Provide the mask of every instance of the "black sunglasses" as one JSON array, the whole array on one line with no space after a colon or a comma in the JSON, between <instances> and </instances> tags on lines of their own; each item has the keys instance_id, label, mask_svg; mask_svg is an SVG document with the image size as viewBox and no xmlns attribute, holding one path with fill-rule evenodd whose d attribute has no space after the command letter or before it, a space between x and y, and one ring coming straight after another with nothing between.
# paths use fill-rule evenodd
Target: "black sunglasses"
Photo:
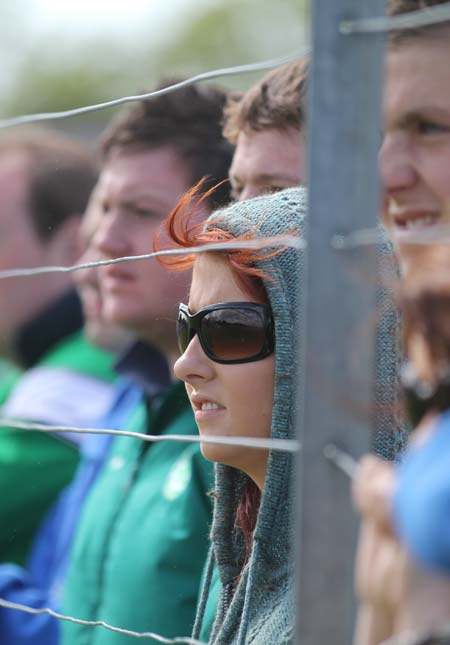
<instances>
[{"instance_id":1,"label":"black sunglasses","mask_svg":"<svg viewBox=\"0 0 450 645\"><path fill-rule=\"evenodd\" d=\"M225 364L236 364L257 361L269 356L274 350L274 326L272 313L270 305L247 302L229 302L212 305L204 308L194 314L190 314L188 306L184 304L179 305L177 325L177 335L180 352L184 353L196 333L202 348L208 358L218 363Z\"/></svg>"}]
</instances>

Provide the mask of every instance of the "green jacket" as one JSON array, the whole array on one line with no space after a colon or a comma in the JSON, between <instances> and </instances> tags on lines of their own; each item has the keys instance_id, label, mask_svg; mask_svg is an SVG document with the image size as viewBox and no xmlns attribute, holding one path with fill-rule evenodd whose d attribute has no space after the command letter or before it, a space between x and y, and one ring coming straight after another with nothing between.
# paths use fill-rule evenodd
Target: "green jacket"
<instances>
[{"instance_id":1,"label":"green jacket","mask_svg":"<svg viewBox=\"0 0 450 645\"><path fill-rule=\"evenodd\" d=\"M208 547L208 535L212 506L208 493L213 486L212 465L201 456L198 444L167 442L151 444L132 438L117 438L113 444L110 455L86 503L75 540L63 603L63 613L87 620L103 620L112 625L131 630L156 632L166 637L187 636L192 628L201 575ZM142 404L134 413L127 427L132 431L156 434L198 434L182 383L171 386L155 414ZM135 639L102 629L63 623L63 644L70 645L132 645Z\"/></svg>"},{"instance_id":2,"label":"green jacket","mask_svg":"<svg viewBox=\"0 0 450 645\"><path fill-rule=\"evenodd\" d=\"M0 505L0 557L2 561L23 563L34 535L45 514L63 487L71 480L78 461L78 448L73 438L0 427L0 490L8 493L2 495ZM85 410L81 404L85 402L89 414L94 412L98 404L105 404L111 398L112 360L109 354L90 345L80 332L66 338L50 351L32 368L3 383L0 392L0 416L52 423L76 425L93 420L84 415ZM79 400L83 392L91 392L93 387L99 395L94 404Z\"/></svg>"}]
</instances>

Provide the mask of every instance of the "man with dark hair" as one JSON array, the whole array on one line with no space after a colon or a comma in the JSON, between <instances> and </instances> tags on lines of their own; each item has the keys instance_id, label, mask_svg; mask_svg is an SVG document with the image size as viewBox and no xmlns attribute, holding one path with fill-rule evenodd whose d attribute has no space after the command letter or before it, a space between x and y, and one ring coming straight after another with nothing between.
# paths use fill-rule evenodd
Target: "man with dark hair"
<instances>
[{"instance_id":1,"label":"man with dark hair","mask_svg":"<svg viewBox=\"0 0 450 645\"><path fill-rule=\"evenodd\" d=\"M308 69L308 59L302 59L271 71L242 95L235 95L230 98L224 112L224 135L236 148L229 174L234 198L238 200L248 199L266 192L271 192L306 182L306 172L305 129L306 121L306 85Z\"/></svg>"},{"instance_id":2,"label":"man with dark hair","mask_svg":"<svg viewBox=\"0 0 450 645\"><path fill-rule=\"evenodd\" d=\"M212 466L203 459L198 446L170 441L152 445L139 439L117 438L94 486L86 500L74 540L62 609L63 613L89 620L102 620L119 627L140 632L157 632L165 637L186 636L192 628L202 569L207 553L211 506L208 494L212 484ZM151 100L136 103L116 117L102 138L102 168L94 196L102 216L92 243L101 259L151 252L153 236L183 193L207 173L211 184L226 179L233 149L221 136L221 118L226 96L216 87L195 85ZM170 368L177 353L175 327L177 304L186 297L189 275L170 273L153 260L102 267L99 272L103 317L132 331L140 340L119 360L118 371L129 379L121 386L120 396L137 387L142 395L124 428L136 432L161 435L198 433L182 383L173 383ZM63 644L126 644L128 636L83 626L63 624ZM215 194L215 205L228 199L226 182Z\"/></svg>"},{"instance_id":3,"label":"man with dark hair","mask_svg":"<svg viewBox=\"0 0 450 645\"><path fill-rule=\"evenodd\" d=\"M1 386L0 399L2 417L69 425L89 425L110 405L111 387L104 379L111 378L109 357L86 343L80 331L82 324L81 309L67 274L55 273L43 276L0 280L0 354L14 361L23 372ZM78 257L77 231L80 217L96 179L96 170L89 156L82 146L64 136L46 131L23 130L0 138L0 190L2 207L0 211L0 269L70 264ZM78 442L72 437L55 436L3 427L0 432L0 489L4 492L0 504L0 555L2 561L23 562L34 534L44 514L60 490L72 477L78 458ZM88 394L96 396L93 401L85 400Z\"/></svg>"},{"instance_id":4,"label":"man with dark hair","mask_svg":"<svg viewBox=\"0 0 450 645\"><path fill-rule=\"evenodd\" d=\"M96 170L92 161L81 145L65 137L44 131L25 130L18 133L5 135L0 140L0 188L2 197L0 265L2 269L37 266L45 264L68 264L78 255L77 232L80 217L83 212L96 178ZM49 303L67 292L71 284L70 278L63 274L52 274L25 280L18 278L0 282L0 347L1 353L27 365L31 358L20 356L23 342L19 328ZM76 302L77 318L73 320L74 330L79 328L81 321L80 309Z\"/></svg>"},{"instance_id":5,"label":"man with dark hair","mask_svg":"<svg viewBox=\"0 0 450 645\"><path fill-rule=\"evenodd\" d=\"M45 607L59 609L73 536L83 505L84 500L107 456L112 437L105 434L85 434L80 449L80 462L73 479L61 494L41 524L32 543L25 568L8 563L0 564L0 599L38 609ZM83 335L94 345L116 355L130 340L130 334L122 328L104 321L101 316L101 298L96 269L92 267L75 272L74 276L84 315ZM4 645L56 645L59 641L59 623L47 614L32 614L0 607L0 642ZM95 419L88 425L115 428L120 428L129 413L139 401L138 392L128 391L117 408L111 406L118 396L111 383L107 418ZM78 262L89 262L98 256L89 245L98 225L101 213L97 207L95 190L91 196L79 229L81 248L87 249ZM108 355L92 348L85 359L77 357L78 361L91 359L90 369L95 370L98 375L107 357L108 377L113 377L112 365ZM86 400L82 401L81 406L90 408L98 393L95 387L89 387ZM77 393L71 391L68 396L72 397Z\"/></svg>"},{"instance_id":6,"label":"man with dark hair","mask_svg":"<svg viewBox=\"0 0 450 645\"><path fill-rule=\"evenodd\" d=\"M102 164L106 163L110 157L120 152L151 149L155 150L161 147L172 147L176 152L178 157L189 166L189 184L196 184L202 177L206 179L204 189L216 185L226 174L232 147L223 137L217 127L222 117L220 111L224 105L225 96L222 90L212 85L192 85L170 93L160 96L155 100L143 101L133 104L131 108L118 114L101 138L100 149ZM229 198L229 188L224 184L216 188L211 206L225 204ZM180 79L166 79L158 89L177 82Z\"/></svg>"}]
</instances>

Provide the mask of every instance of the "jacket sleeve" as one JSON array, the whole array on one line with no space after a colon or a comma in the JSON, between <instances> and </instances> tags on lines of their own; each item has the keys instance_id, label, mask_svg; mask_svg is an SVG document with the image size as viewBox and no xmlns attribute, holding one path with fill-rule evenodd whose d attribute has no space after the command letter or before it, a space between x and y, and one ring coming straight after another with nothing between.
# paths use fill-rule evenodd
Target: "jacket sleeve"
<instances>
[{"instance_id":1,"label":"jacket sleeve","mask_svg":"<svg viewBox=\"0 0 450 645\"><path fill-rule=\"evenodd\" d=\"M0 505L0 560L23 564L35 533L48 509L63 487L71 480L78 461L78 451L64 442L41 433L0 428L0 490L8 493L2 495Z\"/></svg>"},{"instance_id":2,"label":"jacket sleeve","mask_svg":"<svg viewBox=\"0 0 450 645\"><path fill-rule=\"evenodd\" d=\"M0 607L0 642L5 645L57 645L59 640L59 625L57 620L47 614L34 615L13 609ZM0 566L0 598L9 602L26 605L30 607L38 608L49 607L50 601L45 591L35 586L26 570L16 565L5 564Z\"/></svg>"},{"instance_id":3,"label":"jacket sleeve","mask_svg":"<svg viewBox=\"0 0 450 645\"><path fill-rule=\"evenodd\" d=\"M413 447L408 450L398 470L397 487L393 502L394 522L397 532L418 563L426 568L440 572L446 575L450 574L450 417L448 413L439 419L431 435L423 445Z\"/></svg>"}]
</instances>

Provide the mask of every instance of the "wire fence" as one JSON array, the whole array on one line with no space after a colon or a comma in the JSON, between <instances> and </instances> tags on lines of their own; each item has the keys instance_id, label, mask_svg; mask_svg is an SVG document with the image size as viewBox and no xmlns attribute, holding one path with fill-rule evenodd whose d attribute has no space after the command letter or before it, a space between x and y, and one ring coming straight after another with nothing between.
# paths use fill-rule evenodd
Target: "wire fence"
<instances>
[{"instance_id":1,"label":"wire fence","mask_svg":"<svg viewBox=\"0 0 450 645\"><path fill-rule=\"evenodd\" d=\"M271 69L298 58L307 52L303 51L284 57L258 63L215 70L197 75L158 91L142 95L124 97L102 103L59 112L26 115L0 120L0 130L27 123L62 119L165 94L194 83L226 76ZM221 444L298 453L303 448L300 440L255 439L250 437L202 437L187 435L156 436L111 429L92 429L58 426L49 426L10 419L0 418L0 425L25 430L47 432L65 432L107 434L130 437L147 442L168 441L217 443ZM425 10L390 18L383 16L354 20L337 20L334 26L336 32L344 36L385 33L394 30L405 30L437 25L450 20L450 3ZM135 638L144 638L167 644L184 643L192 645L205 645L199 641L185 636L169 639L151 632L140 633L112 626L102 621L87 621L61 614L49 608L34 608L0 599L0 606L13 611L21 611L33 614L47 614L59 620L72 622L91 627L100 627ZM117 258L68 266L59 266L24 268L16 268L0 271L0 279L27 277L44 274L62 272L70 273L75 271L125 262L147 260L167 255L183 255L187 253L186 249L169 249L143 255ZM348 251L359 247L381 244L382 238L379 228L369 227L352 230L348 233L336 233L324 240L324 245L336 251ZM306 241L297 237L283 236L282 238L256 239L243 242L208 244L188 250L189 254L218 250L229 250L239 248L251 248L258 249L286 246L302 251L306 249ZM332 443L327 443L322 451L322 456L350 478L355 476L357 465L353 457L345 450ZM410 231L401 244L441 244L450 242L450 226L432 227L429 231ZM354 8L359 3L353 2Z\"/></svg>"},{"instance_id":2,"label":"wire fence","mask_svg":"<svg viewBox=\"0 0 450 645\"><path fill-rule=\"evenodd\" d=\"M101 620L93 621L84 620L65 615L55 611L47 607L37 609L23 604L10 602L4 599L0 598L0 607L7 609L19 611L33 615L41 615L46 614L56 619L71 623L94 628L101 627L114 633L124 635L138 639L150 639L154 641L168 645L175 645L181 643L189 645L207 645L206 643L189 637L178 637L171 639L152 632L138 632L113 626Z\"/></svg>"},{"instance_id":3,"label":"wire fence","mask_svg":"<svg viewBox=\"0 0 450 645\"><path fill-rule=\"evenodd\" d=\"M259 71L269 70L292 61L307 54L309 50L305 49L296 53L270 60L227 68L216 69L208 72L201 73L190 78L151 92L138 95L127 96L97 104L85 106L63 111L31 114L0 120L0 129L39 122L64 119L118 106L133 102L155 98L175 91L193 84L209 80Z\"/></svg>"},{"instance_id":4,"label":"wire fence","mask_svg":"<svg viewBox=\"0 0 450 645\"><path fill-rule=\"evenodd\" d=\"M114 429L90 428L84 428L69 426L60 426L35 423L0 417L0 428L5 427L48 433L102 434L106 435L127 437L141 440L150 443L170 442L189 443L199 443L234 446L265 450L269 449L280 452L295 453L300 449L299 441L286 439L268 439L248 437L215 436L183 435L178 434L162 435L154 435Z\"/></svg>"},{"instance_id":5,"label":"wire fence","mask_svg":"<svg viewBox=\"0 0 450 645\"><path fill-rule=\"evenodd\" d=\"M58 273L71 273L79 270L97 268L133 261L139 261L168 256L183 256L214 251L224 251L236 249L260 249L289 247L301 250L306 249L306 241L294 235L281 235L275 237L246 240L241 241L209 243L187 249L168 249L137 256L126 256L112 259L95 261L69 266L53 266L4 270L0 271L0 279L4 279L16 277L27 277L45 274Z\"/></svg>"}]
</instances>

